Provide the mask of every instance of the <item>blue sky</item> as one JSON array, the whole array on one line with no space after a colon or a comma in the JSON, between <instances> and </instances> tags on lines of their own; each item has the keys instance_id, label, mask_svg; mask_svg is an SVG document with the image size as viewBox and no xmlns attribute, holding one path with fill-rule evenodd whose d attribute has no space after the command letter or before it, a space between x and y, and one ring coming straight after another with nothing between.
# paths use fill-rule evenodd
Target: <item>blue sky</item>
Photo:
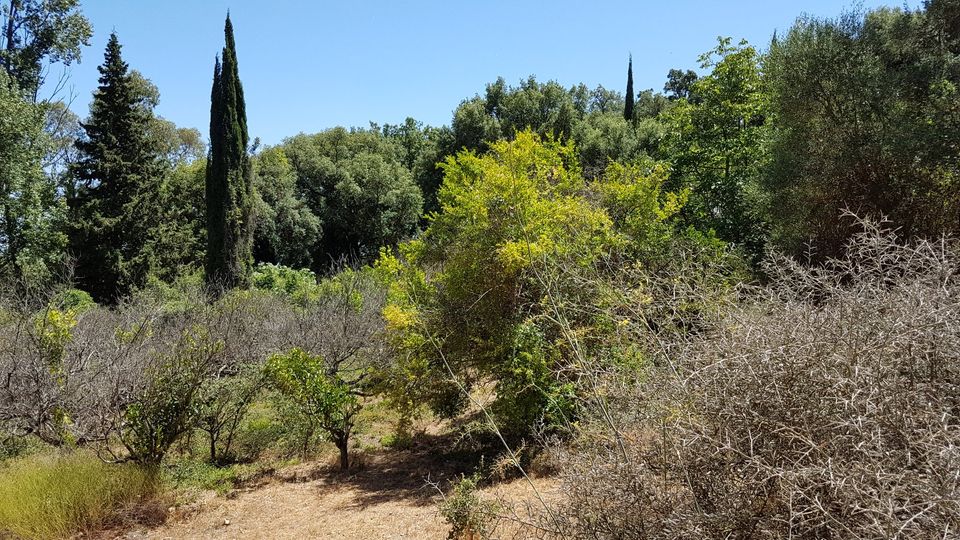
<instances>
[{"instance_id":1,"label":"blue sky","mask_svg":"<svg viewBox=\"0 0 960 540\"><path fill-rule=\"evenodd\" d=\"M642 1L432 1L154 0L85 0L82 5L96 32L81 64L70 67L74 111L85 117L97 77L96 70L111 29L117 31L126 61L159 86L161 97L158 113L182 126L199 128L206 135L213 59L222 46L224 13L230 8L235 28L241 78L245 88L251 136L271 145L300 132L314 132L334 126L367 126L369 121L398 124L408 115L432 125L449 124L452 111L461 100L483 91L485 84L502 75L512 85L532 74L541 80L555 79L566 87L582 81L592 88L598 84L623 91L628 53L633 53L635 88L661 88L670 67L697 68L697 55L713 47L719 34L765 46L775 29L784 33L800 13L831 17L856 4L848 0ZM878 0L863 0L863 8L904 3Z\"/></svg>"}]
</instances>

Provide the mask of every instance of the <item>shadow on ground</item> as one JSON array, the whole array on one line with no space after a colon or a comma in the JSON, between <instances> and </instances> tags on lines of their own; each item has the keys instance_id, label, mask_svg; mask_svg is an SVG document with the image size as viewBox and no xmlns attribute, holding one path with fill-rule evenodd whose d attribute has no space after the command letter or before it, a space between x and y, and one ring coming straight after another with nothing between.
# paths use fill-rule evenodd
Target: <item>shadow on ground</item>
<instances>
[{"instance_id":1,"label":"shadow on ground","mask_svg":"<svg viewBox=\"0 0 960 540\"><path fill-rule=\"evenodd\" d=\"M415 437L409 447L402 449L379 449L356 454L350 471L342 472L334 465L316 464L309 469L298 471L282 480L292 482L316 482L319 493L324 494L334 490L349 488L355 489L358 494L347 507L360 508L389 501L403 500L421 506L435 503L441 489L445 489L462 474L470 474L481 461L481 454L474 451L455 450L454 438L450 435L421 434Z\"/></svg>"}]
</instances>

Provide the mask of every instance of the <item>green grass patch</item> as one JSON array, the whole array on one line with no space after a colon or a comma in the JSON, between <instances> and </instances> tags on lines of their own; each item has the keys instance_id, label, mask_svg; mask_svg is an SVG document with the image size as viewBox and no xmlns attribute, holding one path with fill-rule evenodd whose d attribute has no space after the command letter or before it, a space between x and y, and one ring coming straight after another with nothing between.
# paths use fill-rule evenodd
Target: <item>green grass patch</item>
<instances>
[{"instance_id":1,"label":"green grass patch","mask_svg":"<svg viewBox=\"0 0 960 540\"><path fill-rule=\"evenodd\" d=\"M10 534L27 539L46 539L67 537L82 531L96 530L110 525L124 508L145 501L156 493L156 475L133 464L106 464L91 454L79 451L67 454L43 454L10 461L0 471L0 537Z\"/></svg>"},{"instance_id":2,"label":"green grass patch","mask_svg":"<svg viewBox=\"0 0 960 540\"><path fill-rule=\"evenodd\" d=\"M260 461L251 463L222 466L213 465L206 461L195 459L183 459L169 462L164 468L162 477L164 485L182 495L192 492L211 490L223 495L264 475L270 475L275 469L294 463L290 460L284 461Z\"/></svg>"}]
</instances>

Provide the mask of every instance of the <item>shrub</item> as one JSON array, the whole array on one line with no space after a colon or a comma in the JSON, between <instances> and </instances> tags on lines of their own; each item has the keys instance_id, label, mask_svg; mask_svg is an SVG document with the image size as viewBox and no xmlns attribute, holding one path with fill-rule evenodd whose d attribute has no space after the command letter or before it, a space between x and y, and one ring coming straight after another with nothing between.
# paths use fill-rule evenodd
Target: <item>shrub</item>
<instances>
[{"instance_id":1,"label":"shrub","mask_svg":"<svg viewBox=\"0 0 960 540\"><path fill-rule=\"evenodd\" d=\"M293 429L291 418L282 417L275 411L266 407L267 403L261 402L252 405L245 416L236 433L234 443L236 459L241 462L251 462L261 457L268 451L275 451L280 457L288 454L282 446L283 438ZM297 444L297 450L303 447Z\"/></svg>"},{"instance_id":2,"label":"shrub","mask_svg":"<svg viewBox=\"0 0 960 540\"><path fill-rule=\"evenodd\" d=\"M120 439L134 461L150 465L159 465L169 448L192 426L196 407L196 398L205 380L209 377L213 361L223 349L223 343L211 339L205 330L199 328L184 333L172 352L150 371L150 380L142 393L125 408L120 433Z\"/></svg>"},{"instance_id":3,"label":"shrub","mask_svg":"<svg viewBox=\"0 0 960 540\"><path fill-rule=\"evenodd\" d=\"M328 374L328 367L322 357L311 355L296 348L285 354L275 354L267 361L267 373L276 388L296 405L300 414L307 418L325 432L340 451L340 464L342 471L349 467L348 454L349 441L354 425L354 417L360 409L360 403L355 391L340 377Z\"/></svg>"},{"instance_id":4,"label":"shrub","mask_svg":"<svg viewBox=\"0 0 960 540\"><path fill-rule=\"evenodd\" d=\"M468 477L464 476L454 485L450 494L446 496L440 505L439 512L451 527L448 538L473 540L479 538L488 538L491 531L491 525L499 509L495 502L483 500L478 493L478 488L480 480L479 473Z\"/></svg>"},{"instance_id":5,"label":"shrub","mask_svg":"<svg viewBox=\"0 0 960 540\"><path fill-rule=\"evenodd\" d=\"M415 396L445 417L463 411L466 394L477 384L496 383L496 398L490 409L511 444L538 431L560 430L576 413L582 369L611 323L602 308L611 302L608 281L618 282L625 269L667 265L676 244L699 241L693 234L681 235L674 222L688 195L665 191L666 165L648 160L636 165L611 164L603 175L588 182L579 167L573 145L542 139L529 132L518 133L515 140L492 143L486 155L463 152L441 164L446 177L438 198L443 209L420 238L400 246L397 254L384 253L377 267L395 279L384 314L391 342L399 351L399 368L391 378L390 400L403 410L414 410L404 398ZM643 281L634 280L626 286L635 299L643 299ZM574 347L568 342L575 335L580 342Z\"/></svg>"},{"instance_id":6,"label":"shrub","mask_svg":"<svg viewBox=\"0 0 960 540\"><path fill-rule=\"evenodd\" d=\"M288 296L298 302L305 302L316 297L317 282L316 275L308 269L295 269L280 265L266 263L258 265L255 269L253 275L253 283L256 288Z\"/></svg>"},{"instance_id":7,"label":"shrub","mask_svg":"<svg viewBox=\"0 0 960 540\"><path fill-rule=\"evenodd\" d=\"M772 282L749 292L742 303L724 305L710 325L698 318L695 332L675 332L648 339L655 362L633 382L616 375L602 379L606 400L597 400L594 415L579 424L579 437L561 453L566 501L545 523L555 536L629 539L720 538L869 539L949 537L960 528L960 430L956 397L960 388L960 278L960 250L954 241L904 243L871 223L860 223L866 230L850 243L846 257L812 269L785 258L773 257L766 268Z\"/></svg>"},{"instance_id":8,"label":"shrub","mask_svg":"<svg viewBox=\"0 0 960 540\"><path fill-rule=\"evenodd\" d=\"M140 503L154 495L157 485L156 478L148 471L132 464L116 465L107 464L87 453L75 452L67 455L39 455L12 462L0 472L0 537L6 533L29 539L42 539L67 537L82 531L105 527L118 517L118 512L126 506Z\"/></svg>"},{"instance_id":9,"label":"shrub","mask_svg":"<svg viewBox=\"0 0 960 540\"><path fill-rule=\"evenodd\" d=\"M54 306L62 310L71 310L77 314L97 306L90 294L85 291L78 289L68 289L58 294L54 301Z\"/></svg>"},{"instance_id":10,"label":"shrub","mask_svg":"<svg viewBox=\"0 0 960 540\"><path fill-rule=\"evenodd\" d=\"M206 433L209 443L209 458L212 463L222 464L237 458L232 449L235 438L247 413L253 402L261 392L264 381L262 371L258 366L249 365L241 367L238 373L220 373L205 380L200 387L196 401L196 426Z\"/></svg>"}]
</instances>

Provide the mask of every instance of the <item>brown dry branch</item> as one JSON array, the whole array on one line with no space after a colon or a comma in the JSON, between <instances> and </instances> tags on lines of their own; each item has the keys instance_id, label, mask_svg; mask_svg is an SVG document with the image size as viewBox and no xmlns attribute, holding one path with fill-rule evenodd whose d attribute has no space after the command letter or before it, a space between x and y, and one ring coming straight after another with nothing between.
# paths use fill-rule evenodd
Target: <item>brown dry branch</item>
<instances>
[{"instance_id":1,"label":"brown dry branch","mask_svg":"<svg viewBox=\"0 0 960 540\"><path fill-rule=\"evenodd\" d=\"M769 258L770 284L738 290L739 303L703 297L711 292L685 286L673 276L647 280L648 304L616 306L651 361L640 375L603 375L601 405L583 419L573 442L558 448L567 500L541 521L547 537L590 538L755 538L838 539L953 538L960 534L960 286L960 252L954 240L903 242L880 224L861 221L863 231L852 240L845 257L814 269L779 256ZM697 324L688 323L677 306L701 306L691 314ZM674 324L664 324L663 313L670 313Z\"/></svg>"}]
</instances>

